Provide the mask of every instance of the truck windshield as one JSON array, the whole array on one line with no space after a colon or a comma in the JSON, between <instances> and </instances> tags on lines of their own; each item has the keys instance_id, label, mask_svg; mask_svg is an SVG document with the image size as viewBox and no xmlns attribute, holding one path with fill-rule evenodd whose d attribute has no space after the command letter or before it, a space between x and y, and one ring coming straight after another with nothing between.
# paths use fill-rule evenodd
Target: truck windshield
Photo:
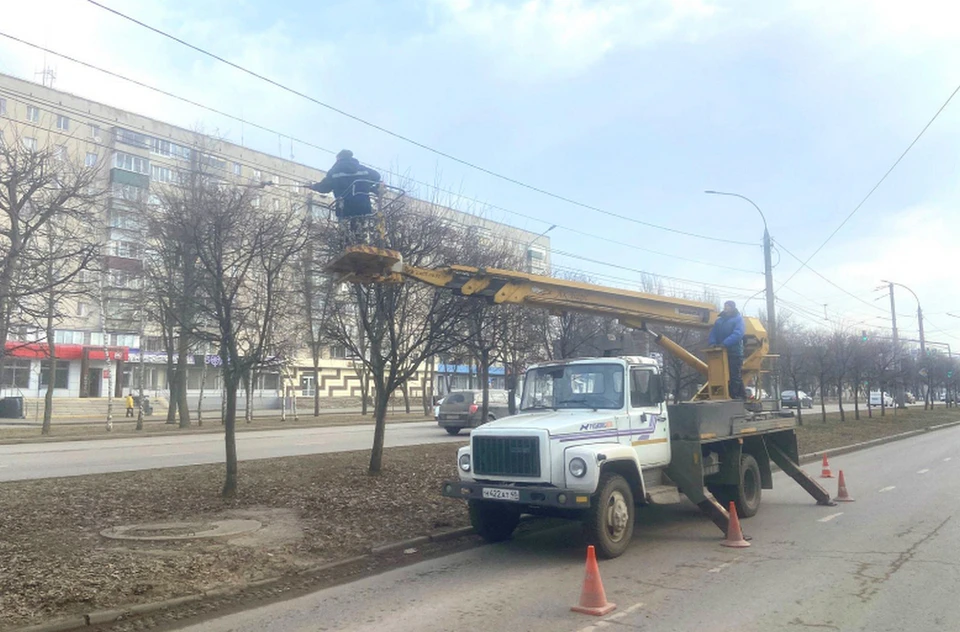
<instances>
[{"instance_id":1,"label":"truck windshield","mask_svg":"<svg viewBox=\"0 0 960 632\"><path fill-rule=\"evenodd\" d=\"M622 365L606 363L542 367L527 371L520 410L553 409L618 409L623 407L624 373Z\"/></svg>"}]
</instances>

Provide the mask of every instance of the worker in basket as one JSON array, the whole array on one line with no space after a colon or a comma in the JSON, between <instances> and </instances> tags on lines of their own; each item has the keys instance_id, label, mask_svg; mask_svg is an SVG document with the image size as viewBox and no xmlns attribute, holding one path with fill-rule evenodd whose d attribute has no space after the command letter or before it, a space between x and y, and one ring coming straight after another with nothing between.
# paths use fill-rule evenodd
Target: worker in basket
<instances>
[{"instance_id":1,"label":"worker in basket","mask_svg":"<svg viewBox=\"0 0 960 632\"><path fill-rule=\"evenodd\" d=\"M352 237L359 237L363 223L373 212L370 196L376 194L381 178L378 172L368 167L362 166L350 150L344 149L337 154L335 163L320 182L308 185L309 189L322 193L333 193L335 200L335 212L338 220L346 220Z\"/></svg>"},{"instance_id":2,"label":"worker in basket","mask_svg":"<svg viewBox=\"0 0 960 632\"><path fill-rule=\"evenodd\" d=\"M725 301L723 309L710 332L708 344L712 346L722 346L726 348L727 352L729 372L729 396L733 399L743 399L745 395L742 374L743 357L744 353L743 342L745 331L745 322L734 301Z\"/></svg>"}]
</instances>

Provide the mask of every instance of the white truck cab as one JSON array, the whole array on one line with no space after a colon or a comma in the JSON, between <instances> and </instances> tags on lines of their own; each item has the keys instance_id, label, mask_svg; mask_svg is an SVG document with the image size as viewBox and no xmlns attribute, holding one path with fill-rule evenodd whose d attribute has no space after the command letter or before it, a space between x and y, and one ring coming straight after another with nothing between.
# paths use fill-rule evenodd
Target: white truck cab
<instances>
[{"instance_id":1,"label":"white truck cab","mask_svg":"<svg viewBox=\"0 0 960 632\"><path fill-rule=\"evenodd\" d=\"M458 450L458 468L461 483L476 483L480 486L445 485L445 495L462 498L468 489L474 526L488 540L505 539L515 528L520 505L534 513L557 513L543 509L593 513L601 532L594 539L607 556L619 555L629 542L633 528L633 502L649 503L648 491L664 492L671 503L680 500L675 487L664 489L658 474L671 460L669 421L658 361L642 357L590 358L533 365L526 373L519 414L484 425L472 431L470 444Z\"/></svg>"}]
</instances>

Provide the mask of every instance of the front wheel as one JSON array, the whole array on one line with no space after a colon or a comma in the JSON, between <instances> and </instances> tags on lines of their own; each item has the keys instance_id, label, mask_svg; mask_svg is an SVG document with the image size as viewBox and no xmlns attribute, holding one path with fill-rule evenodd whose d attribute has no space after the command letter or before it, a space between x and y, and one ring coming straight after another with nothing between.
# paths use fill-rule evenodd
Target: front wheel
<instances>
[{"instance_id":1,"label":"front wheel","mask_svg":"<svg viewBox=\"0 0 960 632\"><path fill-rule=\"evenodd\" d=\"M489 543L501 542L510 538L519 523L520 517L520 511L518 506L510 505L504 503L476 500L469 500L468 505L470 521L476 533Z\"/></svg>"},{"instance_id":2,"label":"front wheel","mask_svg":"<svg viewBox=\"0 0 960 632\"><path fill-rule=\"evenodd\" d=\"M629 484L620 474L606 473L601 476L597 491L593 498L593 503L584 520L585 534L589 542L595 546L598 554L603 558L610 559L620 556L628 547L633 535L635 516L635 509L632 490Z\"/></svg>"},{"instance_id":3,"label":"front wheel","mask_svg":"<svg viewBox=\"0 0 960 632\"><path fill-rule=\"evenodd\" d=\"M460 427L456 427L446 426L445 429L448 434L452 436L454 436L458 435L460 431Z\"/></svg>"}]
</instances>

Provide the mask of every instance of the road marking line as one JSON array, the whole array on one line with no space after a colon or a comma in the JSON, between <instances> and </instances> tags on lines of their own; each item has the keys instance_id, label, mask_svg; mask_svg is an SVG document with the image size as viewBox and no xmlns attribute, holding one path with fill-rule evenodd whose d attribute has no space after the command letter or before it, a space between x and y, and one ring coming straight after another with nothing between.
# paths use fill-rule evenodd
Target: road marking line
<instances>
[{"instance_id":1,"label":"road marking line","mask_svg":"<svg viewBox=\"0 0 960 632\"><path fill-rule=\"evenodd\" d=\"M628 614L625 610L620 612L609 616L604 620L609 621L613 621L624 617Z\"/></svg>"},{"instance_id":2,"label":"road marking line","mask_svg":"<svg viewBox=\"0 0 960 632\"><path fill-rule=\"evenodd\" d=\"M882 488L881 488L878 493L882 493L890 491L896 488L894 487L896 486L890 486Z\"/></svg>"},{"instance_id":3,"label":"road marking line","mask_svg":"<svg viewBox=\"0 0 960 632\"><path fill-rule=\"evenodd\" d=\"M726 562L714 568L709 569L707 572L712 573L717 573L724 569L725 568L731 565L732 562Z\"/></svg>"},{"instance_id":4,"label":"road marking line","mask_svg":"<svg viewBox=\"0 0 960 632\"><path fill-rule=\"evenodd\" d=\"M818 519L818 522L824 522L822 523L828 522L842 515L843 515L844 512L837 512L839 513L832 514L824 517L820 519Z\"/></svg>"},{"instance_id":5,"label":"road marking line","mask_svg":"<svg viewBox=\"0 0 960 632\"><path fill-rule=\"evenodd\" d=\"M930 471L929 469L922 469L918 471L917 470L917 474L924 474Z\"/></svg>"},{"instance_id":6,"label":"road marking line","mask_svg":"<svg viewBox=\"0 0 960 632\"><path fill-rule=\"evenodd\" d=\"M642 608L645 605L641 602L633 605L628 608L624 610L624 613L628 614L633 612L638 609Z\"/></svg>"},{"instance_id":7,"label":"road marking line","mask_svg":"<svg viewBox=\"0 0 960 632\"><path fill-rule=\"evenodd\" d=\"M162 453L146 455L146 456L154 458L166 457L173 456L184 456L198 454L200 453L195 452L189 452L183 451L185 452L174 452Z\"/></svg>"},{"instance_id":8,"label":"road marking line","mask_svg":"<svg viewBox=\"0 0 960 632\"><path fill-rule=\"evenodd\" d=\"M945 462L946 462L950 461L952 457L947 457L942 460Z\"/></svg>"}]
</instances>

